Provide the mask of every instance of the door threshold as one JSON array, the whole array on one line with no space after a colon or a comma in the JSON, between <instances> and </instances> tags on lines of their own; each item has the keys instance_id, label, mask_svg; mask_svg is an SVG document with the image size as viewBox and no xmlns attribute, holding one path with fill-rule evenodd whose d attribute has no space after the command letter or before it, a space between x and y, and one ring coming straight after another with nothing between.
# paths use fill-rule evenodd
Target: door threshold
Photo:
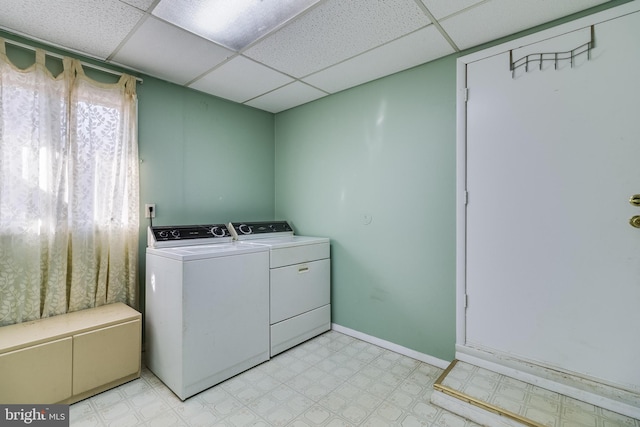
<instances>
[{"instance_id":1,"label":"door threshold","mask_svg":"<svg viewBox=\"0 0 640 427\"><path fill-rule=\"evenodd\" d=\"M640 421L538 386L455 359L434 383L434 392L431 399L432 403L480 424L510 427L545 427L549 425L563 425L567 423L585 423L589 425L619 425L640 426Z\"/></svg>"}]
</instances>

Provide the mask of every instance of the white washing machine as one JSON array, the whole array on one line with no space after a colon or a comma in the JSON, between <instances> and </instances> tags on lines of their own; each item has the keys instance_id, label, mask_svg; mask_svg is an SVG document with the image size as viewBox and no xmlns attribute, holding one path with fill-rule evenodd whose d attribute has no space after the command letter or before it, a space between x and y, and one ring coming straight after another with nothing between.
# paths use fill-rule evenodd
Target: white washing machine
<instances>
[{"instance_id":1,"label":"white washing machine","mask_svg":"<svg viewBox=\"0 0 640 427\"><path fill-rule=\"evenodd\" d=\"M251 246L267 246L270 251L269 273L270 279L270 354L273 356L298 344L331 329L330 282L330 239L321 237L296 236L287 222L283 221L231 223L227 227L242 247Z\"/></svg>"},{"instance_id":2,"label":"white washing machine","mask_svg":"<svg viewBox=\"0 0 640 427\"><path fill-rule=\"evenodd\" d=\"M150 227L148 234L149 245L146 251L146 283L145 322L146 362L149 369L157 376L182 400L269 359L269 251L267 247L234 244L230 233L224 224L194 226Z\"/></svg>"}]
</instances>

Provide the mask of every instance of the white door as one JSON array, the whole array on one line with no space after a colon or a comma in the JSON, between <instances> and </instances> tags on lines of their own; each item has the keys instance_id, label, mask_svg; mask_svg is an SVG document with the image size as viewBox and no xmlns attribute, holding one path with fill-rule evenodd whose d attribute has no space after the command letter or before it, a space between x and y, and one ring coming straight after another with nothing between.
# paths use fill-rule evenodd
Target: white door
<instances>
[{"instance_id":1,"label":"white door","mask_svg":"<svg viewBox=\"0 0 640 427\"><path fill-rule=\"evenodd\" d=\"M640 230L631 226L628 219L640 212L628 199L640 191L640 12L595 25L595 46L590 56L580 55L574 62L560 61L556 70L553 62L518 69L512 77L509 51L467 65L467 134L466 289L468 300L466 315L466 345L535 362L640 391ZM590 27L513 51L513 60L530 53L567 51L590 39Z\"/></svg>"}]
</instances>

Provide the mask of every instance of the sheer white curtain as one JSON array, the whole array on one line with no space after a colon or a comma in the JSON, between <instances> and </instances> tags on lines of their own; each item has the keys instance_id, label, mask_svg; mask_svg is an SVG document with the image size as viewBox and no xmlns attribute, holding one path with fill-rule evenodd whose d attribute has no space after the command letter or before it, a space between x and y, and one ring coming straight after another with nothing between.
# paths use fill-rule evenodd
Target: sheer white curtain
<instances>
[{"instance_id":1,"label":"sheer white curtain","mask_svg":"<svg viewBox=\"0 0 640 427\"><path fill-rule=\"evenodd\" d=\"M137 302L138 201L137 105L134 77L123 75L117 84L101 84L86 77L79 62L68 58L63 59L64 71L54 78L44 65L44 51L36 51L36 64L25 70L19 70L8 59L0 38L0 325L11 324L120 301L135 307Z\"/></svg>"}]
</instances>

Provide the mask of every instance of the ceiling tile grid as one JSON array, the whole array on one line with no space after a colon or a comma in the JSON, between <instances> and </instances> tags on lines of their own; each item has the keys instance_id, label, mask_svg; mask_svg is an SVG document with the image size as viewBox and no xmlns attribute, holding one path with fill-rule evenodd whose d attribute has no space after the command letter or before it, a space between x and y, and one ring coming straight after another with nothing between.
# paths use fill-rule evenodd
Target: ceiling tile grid
<instances>
[{"instance_id":1,"label":"ceiling tile grid","mask_svg":"<svg viewBox=\"0 0 640 427\"><path fill-rule=\"evenodd\" d=\"M229 19L233 29L248 24L261 38L254 42L251 37L242 36L235 48L226 48L197 34L199 30L188 19L200 20L205 29L212 25L211 16L203 12L216 1L226 9L230 5L247 5L253 2L265 7L263 0L47 0L0 0L0 29L73 52L100 59L152 76L267 111L278 112L450 54L536 26L603 3L609 0L316 0L293 1L286 7L301 6L302 12L280 24L270 22L264 27L253 17L247 20L244 11ZM220 14L220 9L214 9L213 14ZM284 0L270 4L285 4ZM165 13L170 8L174 16Z\"/></svg>"},{"instance_id":2,"label":"ceiling tile grid","mask_svg":"<svg viewBox=\"0 0 640 427\"><path fill-rule=\"evenodd\" d=\"M146 11L151 7L155 0L119 0L124 3L128 4L137 8L141 10Z\"/></svg>"},{"instance_id":3,"label":"ceiling tile grid","mask_svg":"<svg viewBox=\"0 0 640 427\"><path fill-rule=\"evenodd\" d=\"M490 0L458 0L454 1L448 0L421 0L435 18L435 19L439 20L464 10L474 5L488 1Z\"/></svg>"},{"instance_id":4,"label":"ceiling tile grid","mask_svg":"<svg viewBox=\"0 0 640 427\"><path fill-rule=\"evenodd\" d=\"M328 0L246 51L245 55L298 78L335 64L430 24L430 21L414 0L392 0L382 1L360 0Z\"/></svg>"},{"instance_id":5,"label":"ceiling tile grid","mask_svg":"<svg viewBox=\"0 0 640 427\"><path fill-rule=\"evenodd\" d=\"M249 101L246 104L253 107L276 113L289 109L293 106L301 105L328 95L319 90L298 81L288 85Z\"/></svg>"},{"instance_id":6,"label":"ceiling tile grid","mask_svg":"<svg viewBox=\"0 0 640 427\"><path fill-rule=\"evenodd\" d=\"M236 0L232 1L226 0L163 0L153 9L153 14L163 19L228 48L239 51L244 48L310 7L320 0L282 0L274 1Z\"/></svg>"},{"instance_id":7,"label":"ceiling tile grid","mask_svg":"<svg viewBox=\"0 0 640 427\"><path fill-rule=\"evenodd\" d=\"M117 48L122 41L134 28L140 19L144 16L143 12L131 6L116 0L100 1L72 0L1 0L0 5L0 26L23 35L96 58L105 60Z\"/></svg>"},{"instance_id":8,"label":"ceiling tile grid","mask_svg":"<svg viewBox=\"0 0 640 427\"><path fill-rule=\"evenodd\" d=\"M329 68L313 74L302 80L320 89L333 93L419 65L449 54L455 53L453 49L432 24L415 32L358 56Z\"/></svg>"},{"instance_id":9,"label":"ceiling tile grid","mask_svg":"<svg viewBox=\"0 0 640 427\"><path fill-rule=\"evenodd\" d=\"M605 2L609 0L530 0L524 1L502 0L490 0L469 9L463 13L457 14L447 19L440 21L441 25L461 49L465 49L509 35L571 14Z\"/></svg>"},{"instance_id":10,"label":"ceiling tile grid","mask_svg":"<svg viewBox=\"0 0 640 427\"><path fill-rule=\"evenodd\" d=\"M117 63L122 64L177 84L183 85L195 79L235 54L231 51L192 34L180 28L171 25L150 15L132 35L112 59Z\"/></svg>"},{"instance_id":11,"label":"ceiling tile grid","mask_svg":"<svg viewBox=\"0 0 640 427\"><path fill-rule=\"evenodd\" d=\"M190 85L189 87L227 99L241 103L256 97L293 81L292 78L241 56L237 56Z\"/></svg>"}]
</instances>

